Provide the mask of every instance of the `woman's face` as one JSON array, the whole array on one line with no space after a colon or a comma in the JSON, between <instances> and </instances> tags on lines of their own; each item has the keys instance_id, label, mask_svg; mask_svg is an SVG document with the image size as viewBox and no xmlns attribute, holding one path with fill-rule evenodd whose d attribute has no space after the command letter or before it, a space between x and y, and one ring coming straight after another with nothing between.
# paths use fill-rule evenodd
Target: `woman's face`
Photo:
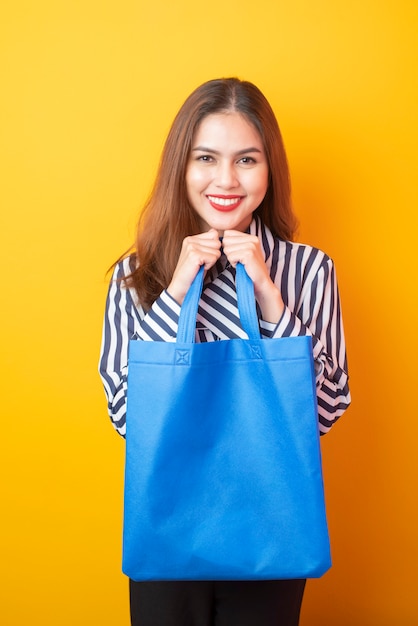
<instances>
[{"instance_id":1,"label":"woman's face","mask_svg":"<svg viewBox=\"0 0 418 626\"><path fill-rule=\"evenodd\" d=\"M239 112L212 114L203 119L195 134L186 171L186 184L189 201L200 218L202 232L214 227L222 236L223 230L234 230L245 231L251 222L253 213L261 203L267 191L269 173L267 160L261 137L254 127Z\"/></svg>"}]
</instances>

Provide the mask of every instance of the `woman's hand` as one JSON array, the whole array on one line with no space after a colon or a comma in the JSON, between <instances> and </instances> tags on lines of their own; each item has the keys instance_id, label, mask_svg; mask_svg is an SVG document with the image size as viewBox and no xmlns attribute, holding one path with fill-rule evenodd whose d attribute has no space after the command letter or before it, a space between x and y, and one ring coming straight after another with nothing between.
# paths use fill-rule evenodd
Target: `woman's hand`
<instances>
[{"instance_id":1,"label":"woman's hand","mask_svg":"<svg viewBox=\"0 0 418 626\"><path fill-rule=\"evenodd\" d=\"M179 259L171 281L167 289L168 293L181 305L183 302L184 298L201 266L204 265L205 271L209 269L214 265L221 255L221 242L219 238L219 233L214 228L208 231L197 235L186 237L183 241L182 247Z\"/></svg>"},{"instance_id":2,"label":"woman's hand","mask_svg":"<svg viewBox=\"0 0 418 626\"><path fill-rule=\"evenodd\" d=\"M245 267L247 273L252 280L254 285L254 290L256 299L261 309L263 320L272 323L278 323L284 311L284 304L279 290L271 280L268 269L265 263L262 249L259 240L257 236L232 230L225 230L222 243L224 252L230 263L235 267L238 262L242 263Z\"/></svg>"}]
</instances>

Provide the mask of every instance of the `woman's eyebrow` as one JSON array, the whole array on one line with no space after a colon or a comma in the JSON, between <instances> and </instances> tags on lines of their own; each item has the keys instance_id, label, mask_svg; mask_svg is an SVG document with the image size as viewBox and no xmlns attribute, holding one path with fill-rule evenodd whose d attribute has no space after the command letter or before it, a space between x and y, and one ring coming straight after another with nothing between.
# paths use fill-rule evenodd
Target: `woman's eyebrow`
<instances>
[{"instance_id":1,"label":"woman's eyebrow","mask_svg":"<svg viewBox=\"0 0 418 626\"><path fill-rule=\"evenodd\" d=\"M192 152L198 151L201 152L209 153L217 155L221 154L220 153L219 151L212 148L207 147L203 146L198 146L193 148L192 147ZM258 148L253 146L248 148L240 150L235 153L234 152L234 156L239 156L244 154L255 153L259 153L263 152Z\"/></svg>"}]
</instances>

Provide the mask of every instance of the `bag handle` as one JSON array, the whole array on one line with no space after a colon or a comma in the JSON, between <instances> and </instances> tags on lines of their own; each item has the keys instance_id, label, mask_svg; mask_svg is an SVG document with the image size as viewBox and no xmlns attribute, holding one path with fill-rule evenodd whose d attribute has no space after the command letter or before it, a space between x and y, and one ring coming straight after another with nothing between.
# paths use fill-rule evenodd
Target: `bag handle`
<instances>
[{"instance_id":1,"label":"bag handle","mask_svg":"<svg viewBox=\"0 0 418 626\"><path fill-rule=\"evenodd\" d=\"M260 334L254 294L254 288L253 283L242 264L238 263L236 267L236 286L239 315L243 329L251 340L256 340L260 339ZM181 308L178 326L177 339L176 341L180 343L194 343L196 320L199 302L203 287L204 267L201 266L186 295Z\"/></svg>"}]
</instances>

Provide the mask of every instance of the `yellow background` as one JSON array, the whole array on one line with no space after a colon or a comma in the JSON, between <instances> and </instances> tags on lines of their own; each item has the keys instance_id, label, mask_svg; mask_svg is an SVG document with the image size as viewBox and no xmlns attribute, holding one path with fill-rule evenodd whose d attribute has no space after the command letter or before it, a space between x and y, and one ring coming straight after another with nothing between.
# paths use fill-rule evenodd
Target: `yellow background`
<instances>
[{"instance_id":1,"label":"yellow background","mask_svg":"<svg viewBox=\"0 0 418 626\"><path fill-rule=\"evenodd\" d=\"M282 128L293 175L294 201L301 224L299 240L324 248L336 261L348 343L353 406L322 443L334 566L321 580L309 583L300 626L412 626L418 624L417 575L417 288L417 32L418 12L416 0L225 1L151 0L20 0L4 3L0 19L1 151L1 408L0 623L5 626L128 625L127 583L120 571L123 458L123 444L108 422L103 391L96 370L106 289L105 270L131 242L138 211L149 190L164 138L177 109L191 90L207 79L234 74L257 83L272 103Z\"/></svg>"}]
</instances>

